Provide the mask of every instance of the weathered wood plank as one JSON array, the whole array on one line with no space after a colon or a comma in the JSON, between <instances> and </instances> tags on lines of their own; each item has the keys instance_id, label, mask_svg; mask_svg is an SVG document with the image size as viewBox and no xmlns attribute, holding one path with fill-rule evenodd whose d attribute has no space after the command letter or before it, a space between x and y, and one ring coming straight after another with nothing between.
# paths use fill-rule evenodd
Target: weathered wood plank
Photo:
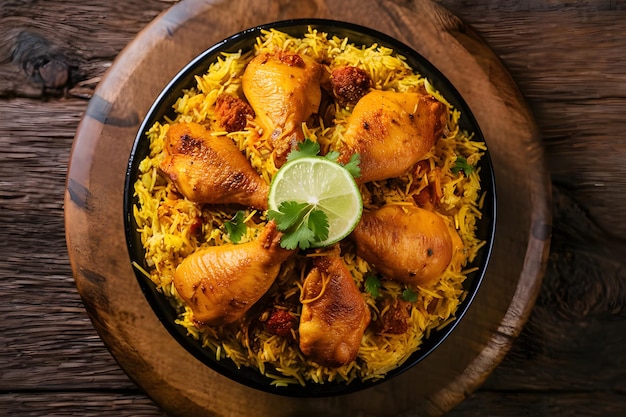
<instances>
[{"instance_id":1,"label":"weathered wood plank","mask_svg":"<svg viewBox=\"0 0 626 417\"><path fill-rule=\"evenodd\" d=\"M63 224L63 199L67 165L74 133L87 103L83 100L64 100L44 102L22 99L2 101L0 116L0 228L2 235L0 242L0 280L3 299L8 301L0 304L0 391L16 389L76 389L87 384L92 388L113 386L130 388L134 386L117 365L94 330L75 287L67 253Z\"/></svg>"},{"instance_id":2,"label":"weathered wood plank","mask_svg":"<svg viewBox=\"0 0 626 417\"><path fill-rule=\"evenodd\" d=\"M501 366L490 377L483 388L487 390L560 391L591 391L624 392L626 388L626 369L624 365L624 347L626 343L626 283L623 278L626 273L624 258L626 247L622 242L607 241L607 237L566 194L556 188L554 200L555 217L551 256L540 294L528 323Z\"/></svg>"},{"instance_id":3,"label":"weathered wood plank","mask_svg":"<svg viewBox=\"0 0 626 417\"><path fill-rule=\"evenodd\" d=\"M516 2L517 8L508 2L482 2L470 4L445 0L443 3L469 23L484 37L512 74L529 104L542 133L547 155L548 167L554 181L569 191L574 199L606 233L623 242L626 234L626 220L615 208L626 205L626 194L615 192L626 187L626 136L626 119L622 116L626 110L626 60L622 51L626 50L626 37L615 35L626 32L626 7L615 2L578 1L564 6L560 2L544 1Z\"/></svg>"},{"instance_id":4,"label":"weathered wood plank","mask_svg":"<svg viewBox=\"0 0 626 417\"><path fill-rule=\"evenodd\" d=\"M555 393L539 395L524 393L505 393L481 391L473 395L446 415L452 417L463 416L472 417L521 415L526 416L535 416L544 415L564 417L584 416L589 417L622 417L626 412L626 406L620 394L607 392ZM81 409L80 417L94 417L114 415L118 417L166 417L165 413L150 400L140 393L108 393L95 391L94 392L58 393L10 393L0 394L0 411L6 416L33 417L37 416L60 417L77 415L75 410ZM373 417L364 411L358 416Z\"/></svg>"},{"instance_id":5,"label":"weathered wood plank","mask_svg":"<svg viewBox=\"0 0 626 417\"><path fill-rule=\"evenodd\" d=\"M76 410L80 410L80 417L112 416L123 417L129 416L138 417L148 416L155 417L166 417L165 413L153 402L140 392L130 392L114 391L110 392L92 391L76 392L46 392L38 393L20 392L0 393L0 412L4 416L32 417L37 416L60 417L77 415Z\"/></svg>"},{"instance_id":6,"label":"weathered wood plank","mask_svg":"<svg viewBox=\"0 0 626 417\"><path fill-rule=\"evenodd\" d=\"M32 2L4 1L0 10L0 97L21 96L33 97L71 95L89 95L94 84L103 74L120 51L136 33L177 0L156 0L112 2L70 0L66 1Z\"/></svg>"},{"instance_id":7,"label":"weathered wood plank","mask_svg":"<svg viewBox=\"0 0 626 417\"><path fill-rule=\"evenodd\" d=\"M465 416L470 417L499 416L548 416L571 417L579 416L592 417L620 417L626 415L626 404L623 398L619 393L603 392L558 392L547 394L532 394L521 392L499 393L481 391L481 392L471 396L446 416L451 417Z\"/></svg>"},{"instance_id":8,"label":"weathered wood plank","mask_svg":"<svg viewBox=\"0 0 626 417\"><path fill-rule=\"evenodd\" d=\"M626 158L626 120L623 116L626 111L626 91L621 92L616 89L616 93L623 94L622 98L595 99L557 103L541 102L533 103L532 106L542 130L547 153L548 165L554 182L565 189L580 206L581 214L589 217L598 230L596 234L606 234L602 243L608 247L618 245L612 250L623 263L624 246L626 233L626 217L620 208L626 205L626 194L618 190L626 190L626 166L623 162Z\"/></svg>"}]
</instances>

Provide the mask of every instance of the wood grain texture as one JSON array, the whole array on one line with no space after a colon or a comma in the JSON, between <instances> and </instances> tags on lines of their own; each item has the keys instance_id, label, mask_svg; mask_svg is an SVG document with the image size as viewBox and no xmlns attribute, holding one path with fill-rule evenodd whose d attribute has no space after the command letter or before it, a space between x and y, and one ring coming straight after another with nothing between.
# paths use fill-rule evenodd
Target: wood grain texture
<instances>
[{"instance_id":1,"label":"wood grain texture","mask_svg":"<svg viewBox=\"0 0 626 417\"><path fill-rule=\"evenodd\" d=\"M4 394L0 403L0 410L9 415L28 417L43 416L69 416L74 415L84 417L96 417L106 415L112 416L159 417L166 417L167 415L142 393L121 392L111 389L106 392L76 390L72 392L30 393L32 392L20 393L22 392Z\"/></svg>"},{"instance_id":2,"label":"wood grain texture","mask_svg":"<svg viewBox=\"0 0 626 417\"><path fill-rule=\"evenodd\" d=\"M88 98L90 92L118 53L138 31L176 1L158 0L127 2L84 2L75 0L46 2L42 1L10 1L3 1L0 11L0 97L24 96L37 97L69 95Z\"/></svg>"},{"instance_id":3,"label":"wood grain texture","mask_svg":"<svg viewBox=\"0 0 626 417\"><path fill-rule=\"evenodd\" d=\"M615 34L625 32L624 5L613 2L582 1L570 6L559 6L553 2L519 2L517 9L509 6L508 2L483 3L483 13L472 18L472 26L480 33L488 37L489 44L513 74L529 103L541 131L547 153L548 164L554 183L568 190L576 201L606 233L621 240L626 233L626 223L616 208L626 204L626 196L614 191L626 188L626 165L621 162L626 149L626 143L621 133L626 127L626 121L622 116L626 106L626 58L615 51L626 50L626 38ZM462 16L469 9L456 2L441 2ZM499 25L492 24L496 15Z\"/></svg>"},{"instance_id":4,"label":"wood grain texture","mask_svg":"<svg viewBox=\"0 0 626 417\"><path fill-rule=\"evenodd\" d=\"M76 389L89 383L92 389L118 386L132 390L133 386L108 353L93 327L76 290L67 254L63 224L63 200L68 158L75 130L87 104L80 100L42 102L29 99L15 99L3 103L0 115L0 176L2 184L0 191L0 229L4 232L0 243L0 252L4 254L0 262L1 293L9 302L0 304L0 352L0 391L44 389ZM23 117L26 109L31 118ZM31 369L25 378L25 369Z\"/></svg>"},{"instance_id":5,"label":"wood grain texture","mask_svg":"<svg viewBox=\"0 0 626 417\"><path fill-rule=\"evenodd\" d=\"M439 2L473 27L503 61L527 99L541 133L554 185L554 222L551 252L541 292L529 321L502 363L478 390L449 414L455 416L499 415L503 416L546 415L623 416L626 403L624 333L626 325L624 279L624 165L624 62L625 38L616 34L626 33L626 7L618 0L578 1L574 2L486 0L471 2L447 0ZM96 334L74 285L64 242L62 197L70 147L80 118L93 91L115 57L151 19L175 2L140 0L125 1L123 7L112 2L86 1L3 1L0 10L0 96L0 249L4 255L0 260L0 332L0 414L10 416L165 416L164 412L145 396L119 367ZM65 56L77 56L79 75L72 84L55 91L43 91L2 48L13 45L16 32L34 27Z\"/></svg>"}]
</instances>

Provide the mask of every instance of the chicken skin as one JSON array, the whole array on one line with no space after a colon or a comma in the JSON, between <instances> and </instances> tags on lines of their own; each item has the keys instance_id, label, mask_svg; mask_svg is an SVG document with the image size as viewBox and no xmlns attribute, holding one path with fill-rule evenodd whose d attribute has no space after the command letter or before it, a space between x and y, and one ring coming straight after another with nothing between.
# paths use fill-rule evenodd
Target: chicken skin
<instances>
[{"instance_id":1,"label":"chicken skin","mask_svg":"<svg viewBox=\"0 0 626 417\"><path fill-rule=\"evenodd\" d=\"M236 204L253 207L262 210L267 208L268 183L252 168L250 163L233 142L228 137L215 137L202 125L195 123L178 123L170 126L166 136L164 148L166 156L159 166L175 185L178 191L190 200L202 204Z\"/></svg>"},{"instance_id":2,"label":"chicken skin","mask_svg":"<svg viewBox=\"0 0 626 417\"><path fill-rule=\"evenodd\" d=\"M321 100L321 84L322 67L308 56L278 52L273 54L263 53L252 59L246 68L242 78L242 86L244 94L257 116L258 121L263 130L263 136L267 137L273 148L275 164L279 168L286 160L287 154L300 142L304 140L302 126L314 113L318 112Z\"/></svg>"},{"instance_id":3,"label":"chicken skin","mask_svg":"<svg viewBox=\"0 0 626 417\"><path fill-rule=\"evenodd\" d=\"M462 249L462 243L455 230L447 225L443 219L435 213L412 205L404 206L388 204L379 209L364 213L360 222L352 233L357 245L357 254L386 277L411 286L427 286L437 281L453 259L459 259L456 253Z\"/></svg>"},{"instance_id":4,"label":"chicken skin","mask_svg":"<svg viewBox=\"0 0 626 417\"><path fill-rule=\"evenodd\" d=\"M447 107L431 96L414 93L403 93L390 91L372 90L357 102L349 119L343 137L343 145L340 151L339 162L346 163L354 153L360 153L360 161L361 175L356 181L363 183L400 176L425 156L442 134L447 121Z\"/></svg>"},{"instance_id":5,"label":"chicken skin","mask_svg":"<svg viewBox=\"0 0 626 417\"><path fill-rule=\"evenodd\" d=\"M370 322L370 312L349 271L340 257L336 256L315 258L314 266L307 276L304 282L301 296L303 304L299 328L300 339L299 344L301 351L311 360L321 365L331 367L337 367L348 364L356 358L364 332Z\"/></svg>"},{"instance_id":6,"label":"chicken skin","mask_svg":"<svg viewBox=\"0 0 626 417\"><path fill-rule=\"evenodd\" d=\"M282 263L295 252L279 247L282 234L277 230L275 222L270 221L256 241L236 245L232 244L210 247L195 252L187 257L177 268L174 275L174 285L179 295L192 309L195 321L202 324L218 326L234 322L242 317L268 290L278 275Z\"/></svg>"}]
</instances>

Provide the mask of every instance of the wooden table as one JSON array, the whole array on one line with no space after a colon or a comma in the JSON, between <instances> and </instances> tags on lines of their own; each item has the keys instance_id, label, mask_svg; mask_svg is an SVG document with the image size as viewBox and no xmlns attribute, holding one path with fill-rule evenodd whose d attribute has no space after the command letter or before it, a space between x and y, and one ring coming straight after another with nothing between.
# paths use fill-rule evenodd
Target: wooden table
<instances>
[{"instance_id":1,"label":"wooden table","mask_svg":"<svg viewBox=\"0 0 626 417\"><path fill-rule=\"evenodd\" d=\"M528 322L501 364L475 392L448 414L453 416L492 415L626 415L626 276L626 217L622 209L626 200L626 117L626 4L618 0L577 1L566 4L548 0L466 2L447 0L438 2L473 27L502 60L528 101L541 132L553 189L553 226L552 245L541 290ZM75 286L65 243L63 208L67 164L77 126L98 83L117 55L145 26L176 1L138 0L122 2L73 1L23 2L3 1L0 10L0 219L0 293L5 301L0 304L0 415L31 416L166 415L121 370L94 329ZM276 1L271 7L289 7L286 1Z\"/></svg>"}]
</instances>

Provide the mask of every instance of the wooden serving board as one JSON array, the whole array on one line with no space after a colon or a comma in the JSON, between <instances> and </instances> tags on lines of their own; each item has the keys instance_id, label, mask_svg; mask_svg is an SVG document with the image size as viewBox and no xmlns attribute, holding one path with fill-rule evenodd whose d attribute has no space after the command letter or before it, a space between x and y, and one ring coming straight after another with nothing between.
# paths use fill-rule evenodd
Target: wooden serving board
<instances>
[{"instance_id":1,"label":"wooden serving board","mask_svg":"<svg viewBox=\"0 0 626 417\"><path fill-rule=\"evenodd\" d=\"M538 132L528 108L506 69L477 34L446 10L429 0L401 1L348 0L343 2L318 0L255 2L244 0L184 0L156 19L122 52L99 85L77 130L68 175L65 201L67 241L76 284L97 331L125 372L171 416L250 416L439 415L455 406L479 386L501 361L527 319L538 292L547 257L550 233L550 189ZM136 280L128 258L123 223L123 187L130 149L143 117L162 88L191 59L216 42L243 29L277 20L308 17L337 19L370 27L399 39L426 57L455 85L474 113L489 147L495 172L497 192L497 225L492 261L474 303L452 335L431 355L404 374L368 390L332 398L307 399L284 397L249 389L214 372L194 358L171 337L151 309Z\"/></svg>"}]
</instances>

